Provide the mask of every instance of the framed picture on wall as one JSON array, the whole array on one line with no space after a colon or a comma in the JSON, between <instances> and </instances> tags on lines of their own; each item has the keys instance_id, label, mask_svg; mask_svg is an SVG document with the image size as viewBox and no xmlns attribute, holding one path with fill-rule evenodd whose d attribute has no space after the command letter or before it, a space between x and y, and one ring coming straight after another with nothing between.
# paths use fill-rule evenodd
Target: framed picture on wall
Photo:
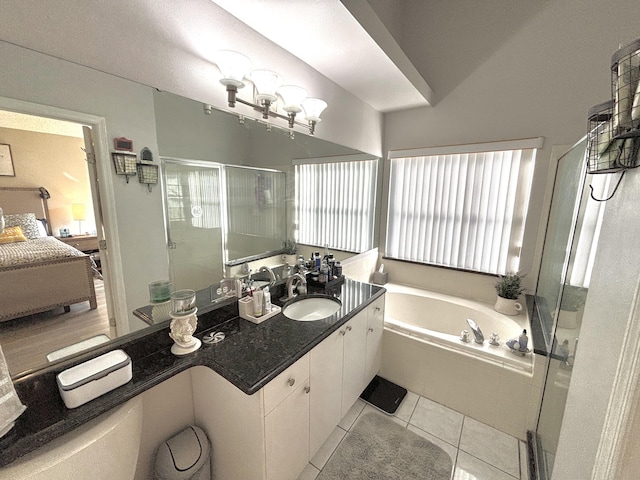
<instances>
[{"instance_id":1,"label":"framed picture on wall","mask_svg":"<svg viewBox=\"0 0 640 480\"><path fill-rule=\"evenodd\" d=\"M12 159L10 145L6 144L0 144L0 176L15 176L15 172Z\"/></svg>"}]
</instances>

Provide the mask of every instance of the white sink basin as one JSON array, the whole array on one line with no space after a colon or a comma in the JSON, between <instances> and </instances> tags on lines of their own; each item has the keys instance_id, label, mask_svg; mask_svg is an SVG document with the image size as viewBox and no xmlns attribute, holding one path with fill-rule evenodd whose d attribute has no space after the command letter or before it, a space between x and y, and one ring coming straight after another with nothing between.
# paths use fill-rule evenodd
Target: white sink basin
<instances>
[{"instance_id":1,"label":"white sink basin","mask_svg":"<svg viewBox=\"0 0 640 480\"><path fill-rule=\"evenodd\" d=\"M341 308L341 301L332 297L314 296L310 296L295 301L285 306L282 312L287 318L298 321L312 321L324 319L334 314Z\"/></svg>"}]
</instances>

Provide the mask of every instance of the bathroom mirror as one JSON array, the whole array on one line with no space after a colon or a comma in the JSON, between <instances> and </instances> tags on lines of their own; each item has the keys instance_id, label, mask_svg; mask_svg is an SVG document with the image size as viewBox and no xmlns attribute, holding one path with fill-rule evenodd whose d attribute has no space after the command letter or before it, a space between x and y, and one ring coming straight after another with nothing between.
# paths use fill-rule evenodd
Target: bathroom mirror
<instances>
[{"instance_id":1,"label":"bathroom mirror","mask_svg":"<svg viewBox=\"0 0 640 480\"><path fill-rule=\"evenodd\" d=\"M147 129L156 131L158 147L155 161L160 162L161 157L167 157L214 162L226 165L278 170L287 173L286 200L288 206L292 206L293 188L291 159L339 156L361 153L357 151L297 132L292 140L289 131L274 126L269 131L264 124L247 118L241 123L237 115L212 109L210 114L206 114L202 102L144 87L148 89L145 95L152 97L155 116L148 119L155 124ZM120 241L123 262L128 264L125 270L125 286L129 270L143 271L148 267L139 260L140 249L145 249L144 244ZM40 363L32 363L18 369L12 368L12 359L9 354L7 360L14 378L18 377L27 372L33 372L48 365L46 361L46 352L42 352ZM266 245L258 243L252 243L251 247L228 257L260 253L272 250L275 244ZM145 238L150 225L139 225L131 224L126 234L131 235L138 229L137 238ZM27 332L22 335L18 348L23 350L31 348L28 338L34 338ZM292 208L287 208L286 230L292 231ZM134 182L124 188L126 193L136 192ZM158 262L168 262L168 255L153 259ZM69 331L69 344L74 342L74 331ZM127 118L127 111L122 111L121 118ZM152 221L163 222L162 217ZM144 334L143 328L135 334ZM115 298L116 302L124 300ZM104 96L111 94L105 91ZM115 182L122 180L116 177ZM218 282L217 278L210 283ZM104 102L110 101L105 97Z\"/></svg>"}]
</instances>

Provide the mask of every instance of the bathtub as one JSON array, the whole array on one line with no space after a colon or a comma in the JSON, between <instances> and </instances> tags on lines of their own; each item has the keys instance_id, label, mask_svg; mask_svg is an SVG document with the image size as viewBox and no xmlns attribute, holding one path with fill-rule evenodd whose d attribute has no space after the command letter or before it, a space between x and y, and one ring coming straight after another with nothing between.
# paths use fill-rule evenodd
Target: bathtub
<instances>
[{"instance_id":1,"label":"bathtub","mask_svg":"<svg viewBox=\"0 0 640 480\"><path fill-rule=\"evenodd\" d=\"M505 365L528 372L532 372L532 354L522 355L513 352L506 345L506 341L513 338L518 338L524 329L530 332L527 314L523 312L516 316L507 316L497 312L488 304L443 294L395 284L386 284L385 329L408 335L425 342L500 365ZM468 318L474 320L483 333L485 341L482 345L475 343L473 333L466 320ZM493 332L499 335L499 345L491 345L488 340ZM464 342L460 339L462 330L469 331L471 342ZM529 349L534 349L529 333Z\"/></svg>"},{"instance_id":2,"label":"bathtub","mask_svg":"<svg viewBox=\"0 0 640 480\"><path fill-rule=\"evenodd\" d=\"M544 376L541 361L532 352L522 356L513 353L504 342L520 335L523 329L530 331L528 317L524 312L512 317L503 315L493 310L493 304L480 302L395 284L386 284L385 309L385 323L383 336L381 376L419 395L446 406L506 433L526 440L526 431L535 429ZM483 332L486 341L481 345L476 343L466 318L472 318ZM471 339L469 343L461 342L460 335L462 330L469 330ZM499 346L490 345L488 341L492 332L499 335ZM533 348L529 335L529 349Z\"/></svg>"}]
</instances>

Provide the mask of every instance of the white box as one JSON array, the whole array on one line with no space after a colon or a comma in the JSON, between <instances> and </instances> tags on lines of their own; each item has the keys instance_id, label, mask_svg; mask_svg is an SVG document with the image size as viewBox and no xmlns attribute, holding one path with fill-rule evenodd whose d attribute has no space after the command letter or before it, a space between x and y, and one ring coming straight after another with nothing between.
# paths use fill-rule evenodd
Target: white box
<instances>
[{"instance_id":1,"label":"white box","mask_svg":"<svg viewBox=\"0 0 640 480\"><path fill-rule=\"evenodd\" d=\"M67 408L75 408L96 398L130 381L132 377L132 366L130 357L122 350L114 350L63 371L56 376L59 391Z\"/></svg>"}]
</instances>

